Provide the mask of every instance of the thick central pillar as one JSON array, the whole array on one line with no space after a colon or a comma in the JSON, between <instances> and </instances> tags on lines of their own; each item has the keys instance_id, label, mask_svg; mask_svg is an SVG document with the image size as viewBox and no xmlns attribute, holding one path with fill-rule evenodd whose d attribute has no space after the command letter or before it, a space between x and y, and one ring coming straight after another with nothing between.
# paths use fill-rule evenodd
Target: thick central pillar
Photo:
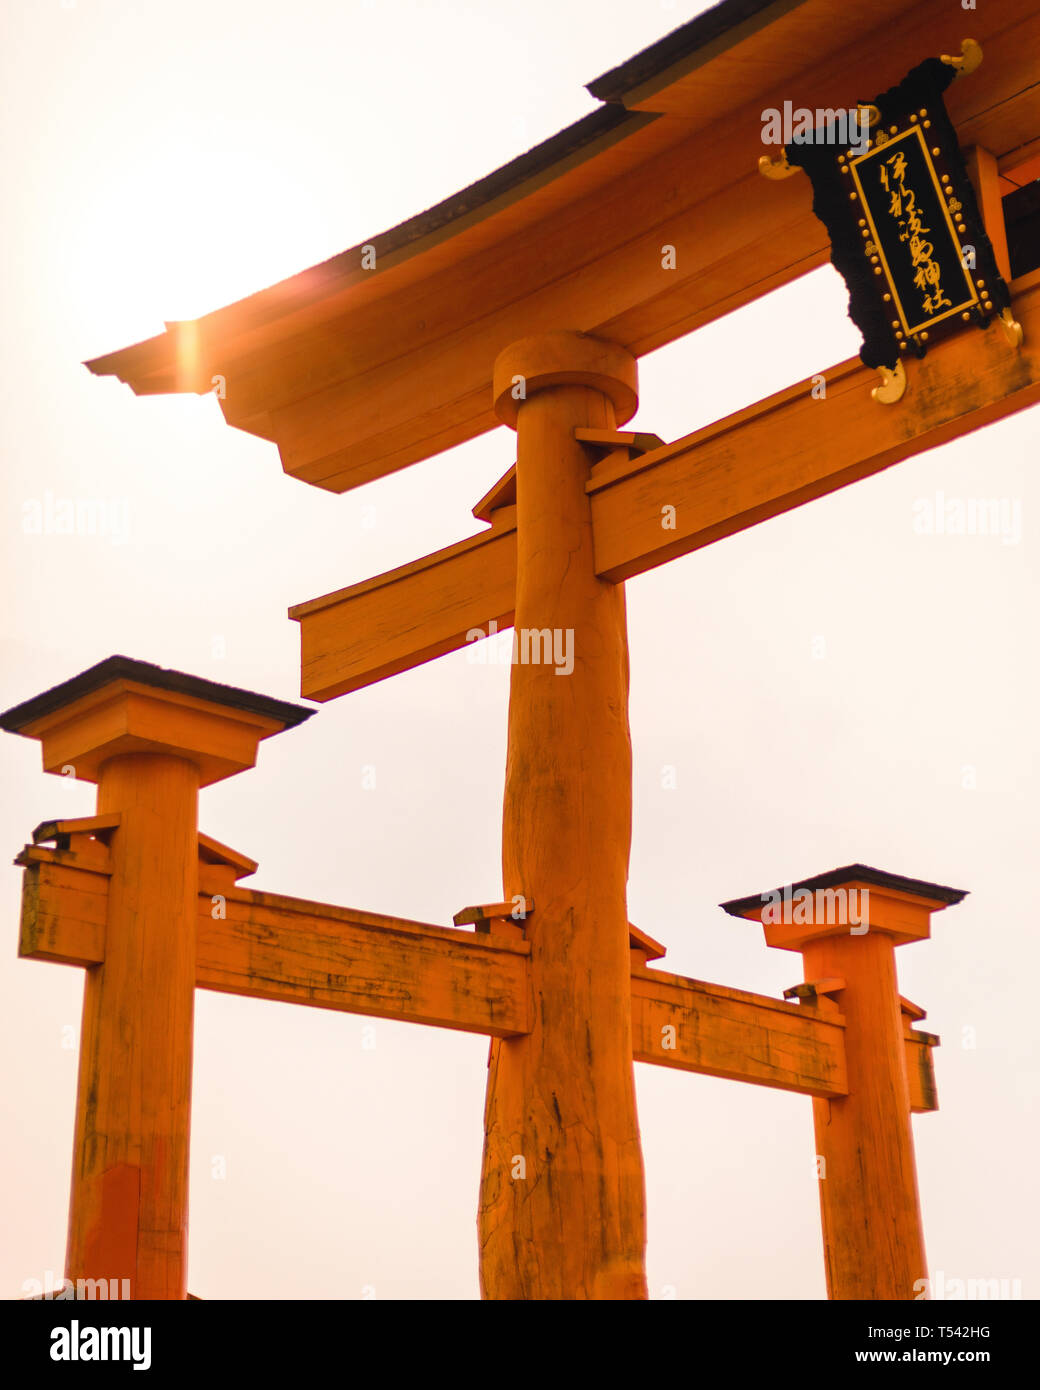
<instances>
[{"instance_id":1,"label":"thick central pillar","mask_svg":"<svg viewBox=\"0 0 1040 1390\"><path fill-rule=\"evenodd\" d=\"M562 332L520 340L495 361L495 410L517 430L518 569L503 830L504 896L534 900L524 928L532 947L532 1028L528 1035L491 1043L479 1227L482 1295L497 1299L637 1299L646 1297L644 1181L635 1102L630 1010L630 961L626 891L631 833L631 748L628 723L628 661L624 590L595 575L588 481L591 454L574 437L575 428L615 429L635 412L636 363L623 348L578 333Z\"/></svg>"}]
</instances>

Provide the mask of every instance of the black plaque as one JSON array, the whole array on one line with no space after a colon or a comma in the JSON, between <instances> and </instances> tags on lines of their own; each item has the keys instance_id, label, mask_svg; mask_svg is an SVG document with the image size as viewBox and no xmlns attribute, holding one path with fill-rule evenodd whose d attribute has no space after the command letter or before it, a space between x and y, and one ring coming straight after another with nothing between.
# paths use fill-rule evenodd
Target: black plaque
<instances>
[{"instance_id":1,"label":"black plaque","mask_svg":"<svg viewBox=\"0 0 1040 1390\"><path fill-rule=\"evenodd\" d=\"M903 341L926 332L947 319L970 314L980 303L978 288L967 263L953 217L963 207L950 188L948 199L919 122L848 163L865 222L864 252L873 265L880 264L891 298L893 322L898 318Z\"/></svg>"},{"instance_id":2,"label":"black plaque","mask_svg":"<svg viewBox=\"0 0 1040 1390\"><path fill-rule=\"evenodd\" d=\"M923 356L934 339L973 325L984 326L1011 303L1008 288L999 273L954 128L945 109L943 93L954 76L954 69L935 57L919 64L898 85L855 107L872 111L868 142L851 146L833 121L813 131L813 139L785 145L787 161L806 170L813 186L813 209L830 235L832 262L849 289L849 315L864 335L860 357L867 366L894 369L902 353Z\"/></svg>"}]
</instances>

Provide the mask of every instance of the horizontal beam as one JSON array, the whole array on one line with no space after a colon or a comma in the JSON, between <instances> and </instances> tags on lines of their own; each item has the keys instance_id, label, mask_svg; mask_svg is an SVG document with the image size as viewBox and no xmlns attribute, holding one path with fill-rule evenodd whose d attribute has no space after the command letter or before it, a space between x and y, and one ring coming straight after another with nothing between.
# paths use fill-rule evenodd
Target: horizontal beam
<instances>
[{"instance_id":1,"label":"horizontal beam","mask_svg":"<svg viewBox=\"0 0 1040 1390\"><path fill-rule=\"evenodd\" d=\"M286 1003L295 1003L503 1037L528 1031L527 961L530 943L240 888L227 881L217 893L199 893L196 948L196 987ZM109 874L72 865L73 854L29 846L18 858L24 868L19 956L90 967L103 963Z\"/></svg>"},{"instance_id":2,"label":"horizontal beam","mask_svg":"<svg viewBox=\"0 0 1040 1390\"><path fill-rule=\"evenodd\" d=\"M879 376L854 358L825 371L826 397L814 399L811 381L801 382L665 447L631 460L609 460L593 471L589 484L597 574L613 581L625 580L874 474L894 464L1030 406L1040 400L1040 272L1033 272L1013 284L1013 312L1025 329L1025 345L1013 350L999 321L984 330L968 329L931 348L923 360L909 360L907 392L896 405L881 405L870 396Z\"/></svg>"},{"instance_id":3,"label":"horizontal beam","mask_svg":"<svg viewBox=\"0 0 1040 1390\"><path fill-rule=\"evenodd\" d=\"M910 1026L909 1020L904 1020L905 1048L911 1112L916 1113L936 1111L939 1107L934 1068L934 1049L940 1041L935 1035L915 1030Z\"/></svg>"},{"instance_id":4,"label":"horizontal beam","mask_svg":"<svg viewBox=\"0 0 1040 1390\"><path fill-rule=\"evenodd\" d=\"M323 702L414 667L465 645L467 633L479 628L486 633L492 620L504 629L512 624L515 596L517 552L514 506L495 511L491 529L381 576L291 608L288 615L301 624L301 689L311 698Z\"/></svg>"},{"instance_id":5,"label":"horizontal beam","mask_svg":"<svg viewBox=\"0 0 1040 1390\"><path fill-rule=\"evenodd\" d=\"M843 1021L836 1015L823 1016L793 1004L636 966L632 973L632 1022L634 1059L640 1061L827 1098L847 1095Z\"/></svg>"},{"instance_id":6,"label":"horizontal beam","mask_svg":"<svg viewBox=\"0 0 1040 1390\"><path fill-rule=\"evenodd\" d=\"M24 867L18 953L21 957L82 966L93 966L103 962L110 874L77 866L74 855L60 850L26 847L15 861Z\"/></svg>"},{"instance_id":7,"label":"horizontal beam","mask_svg":"<svg viewBox=\"0 0 1040 1390\"><path fill-rule=\"evenodd\" d=\"M530 943L491 933L456 930L228 885L219 895L200 892L197 925L197 988L503 1037L527 1032ZM633 1059L824 1098L847 1094L842 1018L836 1013L652 970L634 959L632 969ZM20 956L91 967L103 962L108 874L74 866L67 852L30 847L18 860L25 865ZM937 1039L912 1030L907 1017L905 1027L912 1110L937 1109L931 1051Z\"/></svg>"},{"instance_id":8,"label":"horizontal beam","mask_svg":"<svg viewBox=\"0 0 1040 1390\"><path fill-rule=\"evenodd\" d=\"M826 1098L847 1095L843 1018L837 1011L793 1003L633 965L632 978L632 1019L634 1060ZM907 1019L904 1028L912 1113L938 1109L932 1053L938 1038L912 1029Z\"/></svg>"},{"instance_id":9,"label":"horizontal beam","mask_svg":"<svg viewBox=\"0 0 1040 1390\"><path fill-rule=\"evenodd\" d=\"M528 1031L528 942L434 926L247 889L236 889L226 895L226 917L214 919L210 900L200 899L197 945L197 987L287 1003L296 1003L507 1038Z\"/></svg>"},{"instance_id":10,"label":"horizontal beam","mask_svg":"<svg viewBox=\"0 0 1040 1390\"><path fill-rule=\"evenodd\" d=\"M625 580L867 477L916 454L1040 401L1040 270L1013 283L1014 312L1026 331L1024 347L1013 350L998 322L983 331L972 328L933 347L924 359L909 362L907 394L894 406L881 405L870 396L878 376L853 358L825 371L826 397L814 399L811 381L803 381L672 443L631 459L620 449L593 467L589 483L597 574L609 580ZM515 506L494 510L490 530L386 574L290 609L301 626L302 695L326 701L464 646L470 629L511 624L516 580Z\"/></svg>"}]
</instances>

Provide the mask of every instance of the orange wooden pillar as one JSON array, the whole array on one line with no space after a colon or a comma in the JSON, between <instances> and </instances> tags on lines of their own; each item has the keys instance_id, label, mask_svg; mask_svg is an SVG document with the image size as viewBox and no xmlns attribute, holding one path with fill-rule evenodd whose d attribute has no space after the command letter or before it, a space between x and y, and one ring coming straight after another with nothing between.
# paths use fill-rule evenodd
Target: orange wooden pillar
<instances>
[{"instance_id":1,"label":"orange wooden pillar","mask_svg":"<svg viewBox=\"0 0 1040 1390\"><path fill-rule=\"evenodd\" d=\"M107 820L111 868L103 963L86 971L66 1267L67 1279L127 1279L133 1299L186 1298L188 1190L196 926L199 908L197 806L198 788L254 765L259 741L308 716L309 710L117 656L5 714L2 727L42 740L44 769L98 783L98 815Z\"/></svg>"},{"instance_id":2,"label":"orange wooden pillar","mask_svg":"<svg viewBox=\"0 0 1040 1390\"><path fill-rule=\"evenodd\" d=\"M592 457L573 435L577 427L611 430L635 413L636 363L622 348L578 333L560 332L518 341L499 355L494 370L495 407L501 419L517 429L518 571L503 830L504 896L534 900L524 931L532 946L532 1028L530 1034L491 1043L479 1225L482 1295L496 1299L645 1299L644 1181L635 1101L630 1012L630 961L626 895L631 829L631 752L628 722L628 652L623 588L596 578L587 483Z\"/></svg>"},{"instance_id":3,"label":"orange wooden pillar","mask_svg":"<svg viewBox=\"0 0 1040 1390\"><path fill-rule=\"evenodd\" d=\"M964 892L855 865L765 894L723 905L730 913L763 921L767 945L802 952L806 982L816 985L816 997L832 1000L844 1020L849 1095L841 1098L813 1100L825 1259L829 1298L847 1300L894 1300L918 1298L928 1278L914 1156L903 1015L896 973L894 947L930 936L930 914L964 898Z\"/></svg>"},{"instance_id":4,"label":"orange wooden pillar","mask_svg":"<svg viewBox=\"0 0 1040 1390\"><path fill-rule=\"evenodd\" d=\"M186 1298L188 1185L198 864L197 825L198 766L188 757L143 751L108 758L98 769L98 812L117 812L122 820L111 840L112 862L104 964L88 971L85 985L66 1274L71 1279L117 1274L129 1277L132 1298Z\"/></svg>"}]
</instances>

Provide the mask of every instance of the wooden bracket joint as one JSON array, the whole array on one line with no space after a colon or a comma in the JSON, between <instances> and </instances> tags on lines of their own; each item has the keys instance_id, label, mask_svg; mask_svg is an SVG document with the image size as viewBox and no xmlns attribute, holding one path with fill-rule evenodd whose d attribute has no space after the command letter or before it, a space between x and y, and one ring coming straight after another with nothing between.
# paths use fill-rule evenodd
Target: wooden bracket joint
<instances>
[{"instance_id":1,"label":"wooden bracket joint","mask_svg":"<svg viewBox=\"0 0 1040 1390\"><path fill-rule=\"evenodd\" d=\"M644 966L650 961L664 958L667 947L629 922L629 942L633 963Z\"/></svg>"},{"instance_id":2,"label":"wooden bracket joint","mask_svg":"<svg viewBox=\"0 0 1040 1390\"><path fill-rule=\"evenodd\" d=\"M848 987L846 980L841 977L829 977L818 980L801 983L783 990L784 999L797 1001L801 1005L820 1008L822 1012L829 1015L839 1013L839 1005L833 996Z\"/></svg>"},{"instance_id":3,"label":"wooden bracket joint","mask_svg":"<svg viewBox=\"0 0 1040 1390\"><path fill-rule=\"evenodd\" d=\"M630 457L644 454L664 446L665 442L660 436L649 432L637 432L593 429L577 426L574 430L574 438L579 442L604 453L609 453L619 449L626 449Z\"/></svg>"},{"instance_id":4,"label":"wooden bracket joint","mask_svg":"<svg viewBox=\"0 0 1040 1390\"><path fill-rule=\"evenodd\" d=\"M220 895L234 888L238 880L257 872L258 862L199 831L198 837L199 891Z\"/></svg>"},{"instance_id":5,"label":"wooden bracket joint","mask_svg":"<svg viewBox=\"0 0 1040 1390\"><path fill-rule=\"evenodd\" d=\"M534 900L518 894L513 901L465 907L453 916L453 923L456 927L473 926L475 932L518 940L524 939L524 924L527 918L534 910Z\"/></svg>"},{"instance_id":6,"label":"wooden bracket joint","mask_svg":"<svg viewBox=\"0 0 1040 1390\"><path fill-rule=\"evenodd\" d=\"M828 977L820 980L800 983L783 991L784 999L811 1000L819 996L828 996L844 990L848 985L843 977Z\"/></svg>"},{"instance_id":7,"label":"wooden bracket joint","mask_svg":"<svg viewBox=\"0 0 1040 1390\"><path fill-rule=\"evenodd\" d=\"M912 1021L919 1021L924 1019L928 1016L925 1010L902 996L900 996L899 1000L901 1012L904 1016Z\"/></svg>"},{"instance_id":8,"label":"wooden bracket joint","mask_svg":"<svg viewBox=\"0 0 1040 1390\"><path fill-rule=\"evenodd\" d=\"M107 845L112 832L119 826L121 819L119 812L89 817L42 822L32 832L33 845L52 843L60 850L71 850L73 839L93 839Z\"/></svg>"}]
</instances>

